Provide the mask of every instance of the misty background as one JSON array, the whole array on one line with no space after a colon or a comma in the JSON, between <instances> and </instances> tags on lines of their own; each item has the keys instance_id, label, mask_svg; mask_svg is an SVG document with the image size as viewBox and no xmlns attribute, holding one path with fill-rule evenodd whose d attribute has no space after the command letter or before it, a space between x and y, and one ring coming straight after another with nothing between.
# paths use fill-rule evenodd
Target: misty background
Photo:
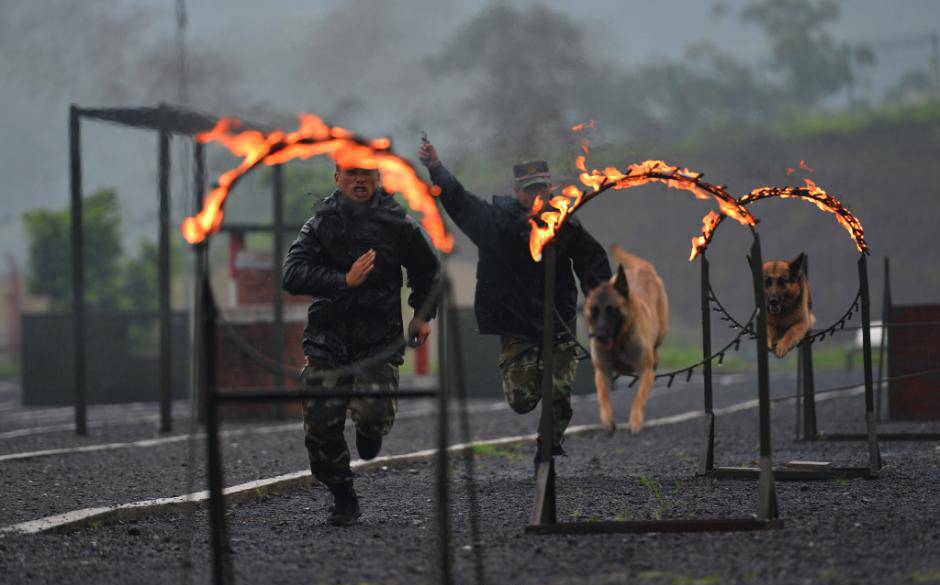
<instances>
[{"instance_id":1,"label":"misty background","mask_svg":"<svg viewBox=\"0 0 940 585\"><path fill-rule=\"evenodd\" d=\"M940 4L932 0L879 1L775 0L621 2L368 0L251 2L246 0L186 2L182 28L174 0L42 0L35 2L0 1L0 177L0 253L10 256L24 278L30 278L30 237L23 214L40 210L64 210L68 203L68 107L148 106L167 101L217 115L234 115L291 130L299 112L310 112L367 136L390 136L399 154L415 161L421 131L427 132L444 162L470 190L483 197L511 191L511 164L545 157L560 185L575 181L579 139L568 130L575 123L596 119L589 169L659 159L701 172L737 196L762 185L791 185L808 175L858 214L871 247L873 293L880 298L881 258L891 255L895 303L920 303L940 300L940 270L935 259L940 181L940 117L936 34L940 29ZM614 242L654 262L663 277L673 305L675 335L694 335L698 324L698 265L687 262L691 239L712 205L681 191L651 186L607 193L577 214L606 248ZM146 260L157 237L157 134L100 123L83 123L84 193L112 189L119 224L113 271L130 273L128 262ZM847 308L857 287L855 246L833 217L802 201L769 201L755 204L766 259L808 254L818 323L827 325ZM751 240L746 231L726 221L709 251L716 290L726 304L743 319L752 298L744 256ZM176 227L193 209L188 144L173 138L173 236L183 268L188 254ZM301 224L314 200L304 193L328 189L330 164L316 161L293 166L288 222ZM257 173L232 193L227 220L270 218L270 201L263 174ZM236 162L215 145L209 149L209 181ZM477 251L459 235L454 264L472 267ZM461 301L472 297L472 270L458 270ZM224 245L214 245L213 262L225 264ZM786 173L805 159L814 172ZM174 304L185 306L189 299L179 293Z\"/></svg>"}]
</instances>

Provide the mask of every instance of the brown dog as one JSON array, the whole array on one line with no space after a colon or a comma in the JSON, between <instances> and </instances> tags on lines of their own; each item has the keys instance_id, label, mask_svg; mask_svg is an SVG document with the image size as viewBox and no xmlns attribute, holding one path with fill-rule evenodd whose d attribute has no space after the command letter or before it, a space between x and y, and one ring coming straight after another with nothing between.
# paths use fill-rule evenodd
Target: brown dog
<instances>
[{"instance_id":1,"label":"brown dog","mask_svg":"<svg viewBox=\"0 0 940 585\"><path fill-rule=\"evenodd\" d=\"M811 309L811 301L807 275L805 269L805 254L801 254L791 262L781 261L769 261L764 263L763 270L765 294L768 308L767 328L768 340L768 347L779 358L783 357L800 342L815 322Z\"/></svg>"},{"instance_id":2,"label":"brown dog","mask_svg":"<svg viewBox=\"0 0 940 585\"><path fill-rule=\"evenodd\" d=\"M662 282L651 263L624 251L615 245L610 251L620 265L616 275L608 282L600 284L589 293L584 306L584 314L592 340L591 351L602 423L610 434L615 430L609 395L613 373L640 375L638 391L632 405L629 422L630 432L637 433L642 428L645 404L654 380L654 372L659 360L657 350L665 338L668 328L668 301Z\"/></svg>"}]
</instances>

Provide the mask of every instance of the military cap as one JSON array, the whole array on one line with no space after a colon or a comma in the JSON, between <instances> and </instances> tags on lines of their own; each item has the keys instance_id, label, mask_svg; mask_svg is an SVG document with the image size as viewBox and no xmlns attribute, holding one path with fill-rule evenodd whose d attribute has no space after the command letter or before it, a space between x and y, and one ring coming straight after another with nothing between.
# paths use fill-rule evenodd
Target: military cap
<instances>
[{"instance_id":1,"label":"military cap","mask_svg":"<svg viewBox=\"0 0 940 585\"><path fill-rule=\"evenodd\" d=\"M531 161L514 165L513 168L514 179L516 188L521 189L536 184L551 184L551 178L548 166L547 161Z\"/></svg>"}]
</instances>

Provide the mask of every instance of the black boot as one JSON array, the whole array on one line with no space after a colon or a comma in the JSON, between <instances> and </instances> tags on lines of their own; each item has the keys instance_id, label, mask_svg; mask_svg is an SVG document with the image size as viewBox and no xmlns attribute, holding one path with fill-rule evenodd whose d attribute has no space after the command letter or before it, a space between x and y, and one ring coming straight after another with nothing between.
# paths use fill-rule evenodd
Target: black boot
<instances>
[{"instance_id":1,"label":"black boot","mask_svg":"<svg viewBox=\"0 0 940 585\"><path fill-rule=\"evenodd\" d=\"M382 437L381 435L376 438L369 437L361 433L357 427L356 434L356 444L358 453L361 459L366 460L370 460L376 457L380 450L382 445Z\"/></svg>"},{"instance_id":2,"label":"black boot","mask_svg":"<svg viewBox=\"0 0 940 585\"><path fill-rule=\"evenodd\" d=\"M358 499L355 491L351 485L343 485L341 486L328 486L334 498L334 505L331 510L327 523L333 526L350 526L356 523L361 515L361 511L358 503Z\"/></svg>"}]
</instances>

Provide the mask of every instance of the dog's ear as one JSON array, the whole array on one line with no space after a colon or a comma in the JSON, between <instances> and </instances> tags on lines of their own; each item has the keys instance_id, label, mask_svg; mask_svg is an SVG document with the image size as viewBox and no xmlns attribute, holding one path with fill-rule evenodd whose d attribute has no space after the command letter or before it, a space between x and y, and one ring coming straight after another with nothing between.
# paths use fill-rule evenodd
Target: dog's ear
<instances>
[{"instance_id":1,"label":"dog's ear","mask_svg":"<svg viewBox=\"0 0 940 585\"><path fill-rule=\"evenodd\" d=\"M618 265L618 271L613 284L614 289L620 293L625 298L629 298L629 285L622 265Z\"/></svg>"},{"instance_id":2,"label":"dog's ear","mask_svg":"<svg viewBox=\"0 0 940 585\"><path fill-rule=\"evenodd\" d=\"M789 263L789 276L791 280L795 280L802 276L805 272L805 253L802 253Z\"/></svg>"}]
</instances>

